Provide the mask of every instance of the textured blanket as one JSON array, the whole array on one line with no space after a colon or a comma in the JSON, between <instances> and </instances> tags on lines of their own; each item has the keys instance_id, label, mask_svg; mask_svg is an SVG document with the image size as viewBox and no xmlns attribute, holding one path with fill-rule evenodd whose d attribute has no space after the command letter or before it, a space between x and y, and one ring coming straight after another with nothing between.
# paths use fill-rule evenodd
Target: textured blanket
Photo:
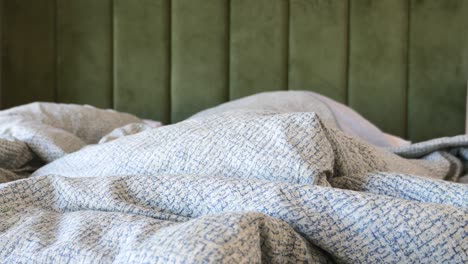
<instances>
[{"instance_id":1,"label":"textured blanket","mask_svg":"<svg viewBox=\"0 0 468 264\"><path fill-rule=\"evenodd\" d=\"M328 118L324 113L304 112L238 110L196 117L174 125L160 127L126 114L75 105L33 104L0 112L0 229L0 262L7 263L173 263L201 262L248 263L330 263L466 263L468 259L468 185L456 182L464 179L468 157L468 136L439 139L394 149L379 148L347 134L322 119Z\"/></svg>"}]
</instances>

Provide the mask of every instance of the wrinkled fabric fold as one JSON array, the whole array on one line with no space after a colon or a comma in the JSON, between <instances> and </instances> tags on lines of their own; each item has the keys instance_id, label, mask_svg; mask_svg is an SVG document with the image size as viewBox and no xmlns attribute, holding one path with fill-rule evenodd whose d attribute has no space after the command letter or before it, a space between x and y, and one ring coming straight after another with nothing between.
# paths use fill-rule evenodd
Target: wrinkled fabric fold
<instances>
[{"instance_id":1,"label":"wrinkled fabric fold","mask_svg":"<svg viewBox=\"0 0 468 264\"><path fill-rule=\"evenodd\" d=\"M251 255L242 255L225 246L231 242L245 254L259 254L264 262L288 262L306 258L319 262L330 260L349 263L364 262L381 262L390 263L427 261L437 263L462 263L466 261L466 226L468 221L466 204L462 207L404 200L384 195L378 195L326 187L272 182L256 180L228 179L224 177L200 177L196 175L124 176L109 177L75 178L51 175L31 178L2 185L0 189L1 219L0 230L3 234L0 238L0 245L14 244L14 250L25 249L39 257L49 252L45 248L70 249L70 260L80 260L91 254L99 260L98 252L86 252L87 247L110 248L103 261L114 261L120 256L132 257L126 250L134 251L135 243L141 244L141 250L151 248L141 260L158 259L162 256L191 262L198 261L217 262L223 255L229 260L230 254L238 254L235 259L239 261L250 259ZM249 246L258 235L273 246L261 249ZM127 242L135 236L127 229L146 230L139 241ZM172 246L181 250L163 251L169 241L179 241ZM2 246L0 256L5 257L10 254L10 247ZM36 240L38 244L31 250L29 240ZM165 242L161 244L145 243L154 240ZM115 244L122 245L116 250ZM114 233L130 235L118 236ZM252 228L259 225L263 228ZM230 240L235 237L236 243Z\"/></svg>"}]
</instances>

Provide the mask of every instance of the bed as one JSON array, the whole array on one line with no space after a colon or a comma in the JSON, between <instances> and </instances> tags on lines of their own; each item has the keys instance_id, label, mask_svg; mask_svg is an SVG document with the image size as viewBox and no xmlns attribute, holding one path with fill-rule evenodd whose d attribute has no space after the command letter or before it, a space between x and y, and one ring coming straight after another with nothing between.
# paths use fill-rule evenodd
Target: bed
<instances>
[{"instance_id":1,"label":"bed","mask_svg":"<svg viewBox=\"0 0 468 264\"><path fill-rule=\"evenodd\" d=\"M1 25L0 110L0 263L434 263L466 263L468 259L468 136L464 134L467 62L466 1L421 1L217 0L100 0L62 1L0 0Z\"/></svg>"},{"instance_id":2,"label":"bed","mask_svg":"<svg viewBox=\"0 0 468 264\"><path fill-rule=\"evenodd\" d=\"M468 185L456 182L466 181L465 170L468 158L468 136L464 135L413 144L381 132L349 108L311 92L287 91L257 94L203 111L184 121L166 126L128 114L86 106L48 103L33 103L0 112L1 125L0 180L0 258L5 262L115 262L119 263L174 262L249 262L286 263L307 262L317 263L340 262L414 262L422 261L462 263L466 261Z\"/></svg>"}]
</instances>

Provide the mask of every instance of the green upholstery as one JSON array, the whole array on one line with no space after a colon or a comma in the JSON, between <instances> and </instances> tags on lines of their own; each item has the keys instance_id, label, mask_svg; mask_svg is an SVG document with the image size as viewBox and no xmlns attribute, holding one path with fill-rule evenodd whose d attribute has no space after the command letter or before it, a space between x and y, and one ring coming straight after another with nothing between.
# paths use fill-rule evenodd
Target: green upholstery
<instances>
[{"instance_id":1,"label":"green upholstery","mask_svg":"<svg viewBox=\"0 0 468 264\"><path fill-rule=\"evenodd\" d=\"M3 23L3 8L4 4L3 1L0 1L0 106L2 106L2 100L3 102L2 95L2 90L3 81L2 83L3 65Z\"/></svg>"},{"instance_id":2,"label":"green upholstery","mask_svg":"<svg viewBox=\"0 0 468 264\"><path fill-rule=\"evenodd\" d=\"M289 71L289 89L302 90L311 90L317 92L341 102L346 103L347 99L347 73L348 39L348 1L338 0L322 1L324 0L291 0L290 3Z\"/></svg>"},{"instance_id":3,"label":"green upholstery","mask_svg":"<svg viewBox=\"0 0 468 264\"><path fill-rule=\"evenodd\" d=\"M3 12L0 16L2 23L2 52L1 62L2 66L1 81L1 107L6 108L34 101L54 101L55 97L55 61L54 34L53 30L54 24L54 8L53 1L7 0L2 0Z\"/></svg>"},{"instance_id":4,"label":"green upholstery","mask_svg":"<svg viewBox=\"0 0 468 264\"><path fill-rule=\"evenodd\" d=\"M281 0L237 0L231 2L230 25L230 99L234 99L256 93L268 90L282 90L287 89L288 61L288 8L287 1Z\"/></svg>"},{"instance_id":5,"label":"green upholstery","mask_svg":"<svg viewBox=\"0 0 468 264\"><path fill-rule=\"evenodd\" d=\"M0 55L0 107L5 108L33 101L50 101L96 105L100 107L110 107L167 123L180 121L198 111L232 99L267 90L312 90L348 104L380 127L385 131L417 141L439 136L449 136L464 133L466 86L468 71L468 1L462 0L164 0L0 0Z\"/></svg>"},{"instance_id":6,"label":"green upholstery","mask_svg":"<svg viewBox=\"0 0 468 264\"><path fill-rule=\"evenodd\" d=\"M228 99L228 25L228 1L222 0L172 0L172 72L171 85L172 121L176 122L182 120L196 112L223 102Z\"/></svg>"},{"instance_id":7,"label":"green upholstery","mask_svg":"<svg viewBox=\"0 0 468 264\"><path fill-rule=\"evenodd\" d=\"M374 123L378 124L385 131L399 135L404 135L406 130L407 55L408 2L404 0L359 0L351 2L350 13L350 38L349 81L348 90L350 106L365 116ZM377 109L384 109L382 112Z\"/></svg>"},{"instance_id":8,"label":"green upholstery","mask_svg":"<svg viewBox=\"0 0 468 264\"><path fill-rule=\"evenodd\" d=\"M170 6L169 1L161 0L141 0L137 1L119 0L114 0L114 73L114 107L120 111L135 113L142 117L156 119L168 124L170 120L171 103L170 98L170 80L171 76L170 65Z\"/></svg>"},{"instance_id":9,"label":"green upholstery","mask_svg":"<svg viewBox=\"0 0 468 264\"><path fill-rule=\"evenodd\" d=\"M423 139L464 132L465 112L466 85L468 78L468 1L464 0L458 1L432 1L411 1L411 8L409 67L409 78L408 119L409 127L408 134L409 138Z\"/></svg>"},{"instance_id":10,"label":"green upholstery","mask_svg":"<svg viewBox=\"0 0 468 264\"><path fill-rule=\"evenodd\" d=\"M57 100L61 102L85 104L89 104L101 107L112 107L112 35L111 0L81 0L77 1L58 1L56 6L57 16L56 41L57 63Z\"/></svg>"}]
</instances>

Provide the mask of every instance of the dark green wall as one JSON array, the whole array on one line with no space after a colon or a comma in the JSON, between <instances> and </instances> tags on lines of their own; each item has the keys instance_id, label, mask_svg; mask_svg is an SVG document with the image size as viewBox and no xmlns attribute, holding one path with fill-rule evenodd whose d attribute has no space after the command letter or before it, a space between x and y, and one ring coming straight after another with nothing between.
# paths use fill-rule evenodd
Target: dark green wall
<instances>
[{"instance_id":1,"label":"dark green wall","mask_svg":"<svg viewBox=\"0 0 468 264\"><path fill-rule=\"evenodd\" d=\"M3 101L2 96L2 87L3 81L2 83L3 64L3 37L2 29L3 31L3 0L0 0L0 103ZM1 103L0 106L1 108Z\"/></svg>"},{"instance_id":2,"label":"dark green wall","mask_svg":"<svg viewBox=\"0 0 468 264\"><path fill-rule=\"evenodd\" d=\"M261 91L295 89L316 91L350 105L385 131L415 140L464 133L466 86L468 69L468 0L195 0L0 0L3 5L2 18L0 104L4 108L33 101L52 101L95 105L99 107L110 107L167 122L179 121L199 110L233 99Z\"/></svg>"}]
</instances>

